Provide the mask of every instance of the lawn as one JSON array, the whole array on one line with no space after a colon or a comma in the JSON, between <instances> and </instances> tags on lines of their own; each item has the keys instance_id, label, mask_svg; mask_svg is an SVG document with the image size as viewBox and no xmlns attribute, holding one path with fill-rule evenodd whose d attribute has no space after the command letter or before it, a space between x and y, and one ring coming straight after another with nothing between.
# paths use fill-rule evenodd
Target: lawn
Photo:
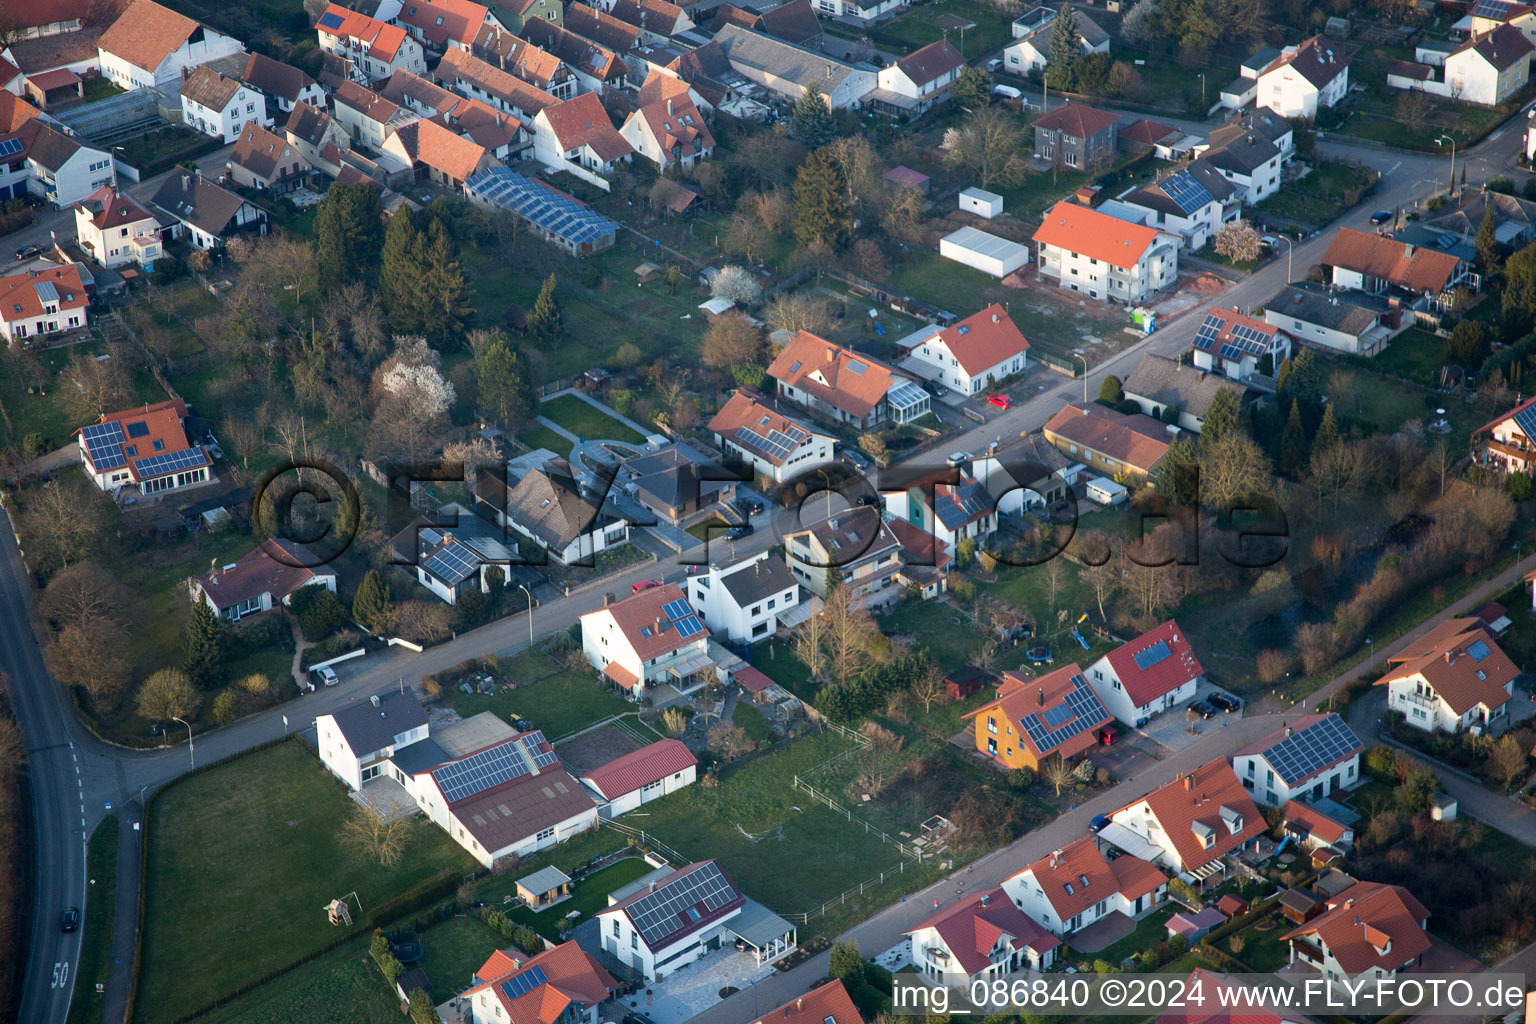
<instances>
[{"instance_id":1,"label":"lawn","mask_svg":"<svg viewBox=\"0 0 1536 1024\"><path fill-rule=\"evenodd\" d=\"M635 444L643 443L645 438L618 420L573 394L566 394L541 402L539 413L580 438L592 440L610 440Z\"/></svg>"},{"instance_id":2,"label":"lawn","mask_svg":"<svg viewBox=\"0 0 1536 1024\"><path fill-rule=\"evenodd\" d=\"M398 1001L369 955L367 938L360 938L244 995L231 1004L198 1018L199 1024L284 1024L316 1018L316 1007L324 1006L323 1018L329 1024L395 1024L402 1020Z\"/></svg>"},{"instance_id":3,"label":"lawn","mask_svg":"<svg viewBox=\"0 0 1536 1024\"><path fill-rule=\"evenodd\" d=\"M158 162L175 163L184 158L188 158L208 152L217 147L217 141L190 129L177 125L172 125L124 141L118 144L122 152L121 160L133 167L142 169Z\"/></svg>"},{"instance_id":4,"label":"lawn","mask_svg":"<svg viewBox=\"0 0 1536 1024\"><path fill-rule=\"evenodd\" d=\"M80 959L75 966L75 992L68 1019L74 1024L87 1024L101 1020L104 998L96 989L97 984L106 984L108 968L107 952L110 948L115 908L119 823L115 816L109 816L93 831L88 848L88 876L91 881L82 927L88 941L82 942Z\"/></svg>"},{"instance_id":5,"label":"lawn","mask_svg":"<svg viewBox=\"0 0 1536 1024\"><path fill-rule=\"evenodd\" d=\"M177 783L157 797L149 823L145 924L137 1019L146 1022L175 1020L339 937L321 910L329 900L354 892L368 909L430 881L470 874L475 864L446 835L425 819L414 820L402 860L386 869L343 848L335 833L352 806L342 788L297 741L271 747ZM358 918L352 928L362 934L365 920Z\"/></svg>"},{"instance_id":6,"label":"lawn","mask_svg":"<svg viewBox=\"0 0 1536 1024\"><path fill-rule=\"evenodd\" d=\"M650 872L652 868L641 856L622 859L573 883L571 898L537 914L524 906L509 911L509 916L518 923L532 928L553 941L558 941L561 935L560 925L566 922L566 915L576 911L580 916L569 921L572 926L608 906L608 894ZM562 861L557 857L548 861L529 859L514 873L489 879L479 887L478 897L499 906L502 899L513 892L516 878L524 877L546 863L555 863L568 873L580 865L568 859ZM623 840L613 833L592 832L583 837L587 846L595 843L604 852L611 852L623 846ZM573 840L557 849L557 853L577 842ZM504 939L497 945L506 945Z\"/></svg>"},{"instance_id":7,"label":"lawn","mask_svg":"<svg viewBox=\"0 0 1536 1024\"><path fill-rule=\"evenodd\" d=\"M1343 162L1320 161L1310 174L1298 180L1284 184L1279 191L1258 204L1261 209L1292 220L1315 225L1325 224L1360 202L1368 194L1376 178L1374 173Z\"/></svg>"},{"instance_id":8,"label":"lawn","mask_svg":"<svg viewBox=\"0 0 1536 1024\"><path fill-rule=\"evenodd\" d=\"M1073 954L1080 960L1085 959L1090 962L1101 959L1118 968L1122 961L1152 947L1158 943L1167 939L1167 921L1182 907L1172 902L1140 919L1132 933L1097 952L1089 953L1073 950Z\"/></svg>"},{"instance_id":9,"label":"lawn","mask_svg":"<svg viewBox=\"0 0 1536 1024\"><path fill-rule=\"evenodd\" d=\"M700 542L707 542L712 537L718 541L724 532L730 528L724 520L717 516L713 516L687 528L686 532Z\"/></svg>"},{"instance_id":10,"label":"lawn","mask_svg":"<svg viewBox=\"0 0 1536 1024\"><path fill-rule=\"evenodd\" d=\"M516 439L529 450L545 449L563 457L568 457L574 444L568 439L543 424L533 421L517 431Z\"/></svg>"},{"instance_id":11,"label":"lawn","mask_svg":"<svg viewBox=\"0 0 1536 1024\"><path fill-rule=\"evenodd\" d=\"M738 702L732 714L732 724L743 729L751 740L759 744L767 743L771 738L771 726L767 719L754 707L744 702Z\"/></svg>"},{"instance_id":12,"label":"lawn","mask_svg":"<svg viewBox=\"0 0 1536 1024\"><path fill-rule=\"evenodd\" d=\"M1289 925L1276 910L1254 924L1220 941L1217 948L1235 957L1255 973L1266 973L1276 971L1288 962L1290 957L1289 944L1281 939L1289 930ZM1241 952L1233 949L1232 942L1240 937L1242 946ZM1266 923L1273 926L1266 929L1260 929L1257 925Z\"/></svg>"},{"instance_id":13,"label":"lawn","mask_svg":"<svg viewBox=\"0 0 1536 1024\"><path fill-rule=\"evenodd\" d=\"M509 944L507 939L476 916L460 916L429 927L420 936L423 954L419 965L432 983L435 1000L441 1001L469 984L474 973L493 951Z\"/></svg>"},{"instance_id":14,"label":"lawn","mask_svg":"<svg viewBox=\"0 0 1536 1024\"><path fill-rule=\"evenodd\" d=\"M106 342L94 338L90 341L71 347L60 347L19 358L38 362L42 369L35 370L41 383L41 391L27 393L28 377L13 363L0 376L0 405L5 411L5 420L0 420L0 431L9 426L11 436L18 442L27 435L35 433L43 436L49 451L71 443L70 434L81 425L80 418L69 411L60 399L65 384L56 377L76 355L91 358L106 353ZM152 403L166 400L165 392L150 375L136 365L131 374L136 402Z\"/></svg>"},{"instance_id":15,"label":"lawn","mask_svg":"<svg viewBox=\"0 0 1536 1024\"><path fill-rule=\"evenodd\" d=\"M1434 387L1439 371L1447 362L1445 340L1422 328L1412 327L1395 336L1382 352L1364 364L1376 371L1393 375L1426 387Z\"/></svg>"},{"instance_id":16,"label":"lawn","mask_svg":"<svg viewBox=\"0 0 1536 1024\"><path fill-rule=\"evenodd\" d=\"M1000 9L967 0L935 0L870 30L869 34L878 45L909 53L925 45L948 38L970 61L999 49L1007 43L1011 35L1011 20ZM952 20L957 23L946 33L946 23ZM964 23L974 25L962 32L959 25Z\"/></svg>"},{"instance_id":17,"label":"lawn","mask_svg":"<svg viewBox=\"0 0 1536 1024\"><path fill-rule=\"evenodd\" d=\"M466 694L456 689L443 694L443 703L467 717L487 710L504 720L513 713L523 716L553 740L613 716L633 712L633 706L612 696L591 672L564 672L542 652L524 652L502 664L500 676L518 683L517 688L501 687L495 695Z\"/></svg>"}]
</instances>

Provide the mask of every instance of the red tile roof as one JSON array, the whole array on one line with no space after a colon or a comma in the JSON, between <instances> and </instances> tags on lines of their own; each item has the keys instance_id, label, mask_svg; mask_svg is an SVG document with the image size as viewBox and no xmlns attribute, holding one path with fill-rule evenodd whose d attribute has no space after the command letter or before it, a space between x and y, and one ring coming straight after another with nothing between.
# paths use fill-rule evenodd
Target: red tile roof
<instances>
[{"instance_id":1,"label":"red tile roof","mask_svg":"<svg viewBox=\"0 0 1536 1024\"><path fill-rule=\"evenodd\" d=\"M1106 407L1068 403L1047 422L1043 429L1047 435L1055 435L1148 474L1154 470L1169 448L1166 431L1160 422L1142 414L1127 415Z\"/></svg>"},{"instance_id":2,"label":"red tile roof","mask_svg":"<svg viewBox=\"0 0 1536 1024\"><path fill-rule=\"evenodd\" d=\"M433 120L418 120L397 130L393 135L413 161L437 170L455 181L462 182L472 176L486 156L484 148L473 141L457 134Z\"/></svg>"},{"instance_id":3,"label":"red tile roof","mask_svg":"<svg viewBox=\"0 0 1536 1024\"><path fill-rule=\"evenodd\" d=\"M1121 129L1118 133L1119 139L1149 145L1154 145L1177 132L1175 128L1162 123L1144 119L1140 119Z\"/></svg>"},{"instance_id":4,"label":"red tile roof","mask_svg":"<svg viewBox=\"0 0 1536 1024\"><path fill-rule=\"evenodd\" d=\"M317 27L318 32L336 37L356 39L367 46L371 57L392 63L407 35L406 30L396 25L391 25L356 11L349 10L331 3L321 17L334 15L342 20L334 29Z\"/></svg>"},{"instance_id":5,"label":"red tile roof","mask_svg":"<svg viewBox=\"0 0 1536 1024\"><path fill-rule=\"evenodd\" d=\"M640 91L636 115L645 121L669 162L673 159L674 148L680 158L705 153L715 148L715 141L700 112L689 96L689 86L679 80L653 70Z\"/></svg>"},{"instance_id":6,"label":"red tile roof","mask_svg":"<svg viewBox=\"0 0 1536 1024\"><path fill-rule=\"evenodd\" d=\"M1285 940L1317 936L1347 974L1356 975L1377 968L1393 970L1428 951L1432 944L1420 923L1428 918L1428 912L1408 890L1398 886L1372 882L1359 882L1328 900L1329 910L1283 936Z\"/></svg>"},{"instance_id":7,"label":"red tile roof","mask_svg":"<svg viewBox=\"0 0 1536 1024\"><path fill-rule=\"evenodd\" d=\"M1293 1024L1314 1019L1287 1008L1283 1012L1250 1003L1237 995L1228 999L1219 996L1217 989L1234 990L1238 986L1225 976L1197 967L1186 980L1186 991L1204 993L1203 999L1197 1004L1194 1000L1186 1000L1183 1009L1170 1011L1157 1018L1156 1024Z\"/></svg>"},{"instance_id":8,"label":"red tile roof","mask_svg":"<svg viewBox=\"0 0 1536 1024\"><path fill-rule=\"evenodd\" d=\"M1250 317L1228 308L1212 306L1206 315L1220 318L1221 323L1216 334L1203 342L1198 338L1190 343L1192 347L1208 352L1218 352L1222 346L1232 341L1234 329L1241 326L1247 328L1266 340L1266 344L1273 344L1273 340L1280 332L1279 328L1264 321Z\"/></svg>"},{"instance_id":9,"label":"red tile roof","mask_svg":"<svg viewBox=\"0 0 1536 1024\"><path fill-rule=\"evenodd\" d=\"M753 1024L849 1024L863 1024L863 1020L840 980L832 980L806 994L779 1007L753 1022Z\"/></svg>"},{"instance_id":10,"label":"red tile roof","mask_svg":"<svg viewBox=\"0 0 1536 1024\"><path fill-rule=\"evenodd\" d=\"M1085 910L1118 890L1115 873L1091 837L1084 837L1032 863L1012 877L1030 874L1062 922L1067 922Z\"/></svg>"},{"instance_id":11,"label":"red tile roof","mask_svg":"<svg viewBox=\"0 0 1536 1024\"><path fill-rule=\"evenodd\" d=\"M607 799L612 800L699 764L697 759L685 744L675 739L663 739L620 757L582 775L583 780L595 786Z\"/></svg>"},{"instance_id":12,"label":"red tile roof","mask_svg":"<svg viewBox=\"0 0 1536 1024\"><path fill-rule=\"evenodd\" d=\"M1477 436L1513 418L1518 414L1536 406L1536 395L1531 398L1524 400L1508 411L1501 414L1496 418L1482 425L1473 432L1473 436ZM1519 429L1524 433L1523 427Z\"/></svg>"},{"instance_id":13,"label":"red tile roof","mask_svg":"<svg viewBox=\"0 0 1536 1024\"><path fill-rule=\"evenodd\" d=\"M745 427L766 438L775 430L794 437L798 431L814 433L813 428L772 408L767 398L759 393L747 388L738 388L708 424L707 429L736 445L744 447L763 460L777 466L783 466L799 449L784 451L771 450L737 435L737 430Z\"/></svg>"},{"instance_id":14,"label":"red tile roof","mask_svg":"<svg viewBox=\"0 0 1536 1024\"><path fill-rule=\"evenodd\" d=\"M604 161L618 160L633 153L633 149L613 125L597 93L588 92L546 108L542 113L562 151L568 151L588 146Z\"/></svg>"},{"instance_id":15,"label":"red tile roof","mask_svg":"<svg viewBox=\"0 0 1536 1024\"><path fill-rule=\"evenodd\" d=\"M1496 709L1510 700L1506 688L1520 671L1485 630L1481 621L1473 617L1449 619L1387 660L1394 666L1375 685L1420 675L1458 716L1480 704ZM1476 643L1486 644L1488 653L1478 661L1469 650Z\"/></svg>"},{"instance_id":16,"label":"red tile roof","mask_svg":"<svg viewBox=\"0 0 1536 1024\"><path fill-rule=\"evenodd\" d=\"M893 370L879 360L853 351L802 330L783 348L767 370L769 376L859 418L866 417L883 399L893 382Z\"/></svg>"},{"instance_id":17,"label":"red tile roof","mask_svg":"<svg viewBox=\"0 0 1536 1024\"><path fill-rule=\"evenodd\" d=\"M449 41L469 45L476 37L487 20L488 8L469 0L406 0L396 22L419 29L423 37L440 49Z\"/></svg>"},{"instance_id":18,"label":"red tile roof","mask_svg":"<svg viewBox=\"0 0 1536 1024\"><path fill-rule=\"evenodd\" d=\"M974 314L944 329L939 334L952 354L968 375L977 375L1028 350L1030 345L1002 305L994 303Z\"/></svg>"},{"instance_id":19,"label":"red tile roof","mask_svg":"<svg viewBox=\"0 0 1536 1024\"><path fill-rule=\"evenodd\" d=\"M1045 216L1041 226L1033 235L1035 243L1050 245L1101 260L1122 269L1134 268L1145 252L1156 240L1160 233L1157 229L1129 222L1075 203L1058 202Z\"/></svg>"},{"instance_id":20,"label":"red tile roof","mask_svg":"<svg viewBox=\"0 0 1536 1024\"><path fill-rule=\"evenodd\" d=\"M30 103L8 92L0 91L0 133L14 132L41 113L37 108Z\"/></svg>"},{"instance_id":21,"label":"red tile roof","mask_svg":"<svg viewBox=\"0 0 1536 1024\"><path fill-rule=\"evenodd\" d=\"M101 36L97 45L101 51L120 58L144 70L155 71L166 58L183 44L199 26L197 22L151 0L135 0Z\"/></svg>"},{"instance_id":22,"label":"red tile roof","mask_svg":"<svg viewBox=\"0 0 1536 1024\"><path fill-rule=\"evenodd\" d=\"M436 81L466 82L497 98L501 102L532 117L558 102L554 96L512 74L456 48L450 48L439 62L433 74Z\"/></svg>"},{"instance_id":23,"label":"red tile roof","mask_svg":"<svg viewBox=\"0 0 1536 1024\"><path fill-rule=\"evenodd\" d=\"M126 437L120 448L135 481L143 479L139 474L138 462L152 457L197 448L188 441L183 424L187 414L186 404L178 399L104 415L99 418L98 423L116 422L121 424ZM8 300L0 293L0 304ZM88 453L85 458L90 465Z\"/></svg>"},{"instance_id":24,"label":"red tile roof","mask_svg":"<svg viewBox=\"0 0 1536 1024\"><path fill-rule=\"evenodd\" d=\"M323 562L301 545L279 539L268 539L243 556L227 569L217 569L194 578L193 585L209 598L219 611L237 606L245 601L270 593L275 604L281 601L319 575L312 566L319 566Z\"/></svg>"},{"instance_id":25,"label":"red tile roof","mask_svg":"<svg viewBox=\"0 0 1536 1024\"><path fill-rule=\"evenodd\" d=\"M1035 128L1053 131L1060 131L1067 136L1084 139L1089 138L1107 129L1118 122L1119 115L1103 111L1081 104L1067 103L1044 115L1032 123Z\"/></svg>"},{"instance_id":26,"label":"red tile roof","mask_svg":"<svg viewBox=\"0 0 1536 1024\"><path fill-rule=\"evenodd\" d=\"M74 204L74 209L86 213L91 224L100 230L131 224L147 219L153 219L153 215L148 212L129 195L111 186L103 186L84 200Z\"/></svg>"},{"instance_id":27,"label":"red tile roof","mask_svg":"<svg viewBox=\"0 0 1536 1024\"><path fill-rule=\"evenodd\" d=\"M1088 696L1108 720L1108 715L1099 699L1083 679L1080 667L1073 663L1036 678L1023 677L1011 672L1002 673L1003 680L998 689L998 698L963 717L972 718L993 710L999 710L1014 731L1019 746L1031 752L1038 762L1053 754L1069 759L1095 746L1098 742L1096 729L1085 729L1045 749L1039 748L1019 723L1030 714L1043 714L1055 708L1068 708L1067 695L1079 688L1086 690ZM1069 713L1061 725L1073 721L1076 716Z\"/></svg>"},{"instance_id":28,"label":"red tile roof","mask_svg":"<svg viewBox=\"0 0 1536 1024\"><path fill-rule=\"evenodd\" d=\"M558 1024L570 1018L565 1015L573 1003L583 1009L596 1006L609 998L620 986L590 953L585 952L575 941L567 941L530 958L519 949L496 950L475 974L480 983L461 994L467 1000L489 989L511 1024ZM535 968L541 969L546 980L515 996L509 995L503 985Z\"/></svg>"},{"instance_id":29,"label":"red tile roof","mask_svg":"<svg viewBox=\"0 0 1536 1024\"><path fill-rule=\"evenodd\" d=\"M1204 671L1185 634L1174 620L1169 620L1110 652L1106 658L1134 705L1138 707L1144 706L1202 675ZM1143 669L1137 664L1136 657L1159 643L1165 644L1171 654Z\"/></svg>"},{"instance_id":30,"label":"red tile roof","mask_svg":"<svg viewBox=\"0 0 1536 1024\"><path fill-rule=\"evenodd\" d=\"M88 306L89 302L78 265L71 263L65 265L27 271L0 278L0 320L12 322L44 315L44 304L36 286L52 284L59 297L57 304L59 311L82 309Z\"/></svg>"},{"instance_id":31,"label":"red tile roof","mask_svg":"<svg viewBox=\"0 0 1536 1024\"><path fill-rule=\"evenodd\" d=\"M638 29L599 9L583 3L578 3L567 7L563 24L566 30L598 44L617 54L627 53L636 45L639 35Z\"/></svg>"},{"instance_id":32,"label":"red tile roof","mask_svg":"<svg viewBox=\"0 0 1536 1024\"><path fill-rule=\"evenodd\" d=\"M902 934L910 935L926 928L935 929L963 972L972 975L985 971L992 963L990 956L1000 938L1006 936L1013 949L1031 948L1041 955L1060 945L1060 940L1014 905L1001 887L986 893L978 893L932 915Z\"/></svg>"},{"instance_id":33,"label":"red tile roof","mask_svg":"<svg viewBox=\"0 0 1536 1024\"><path fill-rule=\"evenodd\" d=\"M651 587L599 610L580 616L583 620L606 613L612 615L619 629L642 661L648 661L710 637L709 629L682 638L662 610L674 601L687 601L679 584L668 583L661 586Z\"/></svg>"},{"instance_id":34,"label":"red tile roof","mask_svg":"<svg viewBox=\"0 0 1536 1024\"><path fill-rule=\"evenodd\" d=\"M336 106L345 105L360 112L372 120L381 124L386 123L400 112L400 106L375 92L355 82L349 80L338 86L333 95Z\"/></svg>"},{"instance_id":35,"label":"red tile roof","mask_svg":"<svg viewBox=\"0 0 1536 1024\"><path fill-rule=\"evenodd\" d=\"M1266 825L1258 809L1225 758L1209 763L1166 784L1127 807L1146 802L1186 872L1218 859L1264 831ZM1233 834L1221 814L1224 808L1237 813L1242 819L1240 830ZM1194 829L1197 824L1214 833L1211 845L1206 848Z\"/></svg>"},{"instance_id":36,"label":"red tile roof","mask_svg":"<svg viewBox=\"0 0 1536 1024\"><path fill-rule=\"evenodd\" d=\"M1410 291L1439 293L1447 287L1460 262L1457 257L1422 247L1415 247L1388 237L1341 227L1331 242L1322 259L1323 264L1362 273Z\"/></svg>"},{"instance_id":37,"label":"red tile roof","mask_svg":"<svg viewBox=\"0 0 1536 1024\"><path fill-rule=\"evenodd\" d=\"M1295 800L1290 800L1283 807L1284 821L1304 827L1310 835L1327 844L1335 844L1341 842L1352 829L1336 821L1312 806Z\"/></svg>"},{"instance_id":38,"label":"red tile roof","mask_svg":"<svg viewBox=\"0 0 1536 1024\"><path fill-rule=\"evenodd\" d=\"M775 684L773 679L753 666L747 665L732 671L732 679L752 693L762 693Z\"/></svg>"}]
</instances>

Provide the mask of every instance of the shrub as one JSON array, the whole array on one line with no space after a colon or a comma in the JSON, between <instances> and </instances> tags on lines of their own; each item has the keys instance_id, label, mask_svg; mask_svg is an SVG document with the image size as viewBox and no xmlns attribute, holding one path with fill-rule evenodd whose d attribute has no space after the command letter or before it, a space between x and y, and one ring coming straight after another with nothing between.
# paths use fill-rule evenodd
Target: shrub
<instances>
[{"instance_id":1,"label":"shrub","mask_svg":"<svg viewBox=\"0 0 1536 1024\"><path fill-rule=\"evenodd\" d=\"M314 642L323 640L346 625L348 621L346 612L337 596L328 589L318 586L305 586L296 591L290 599L290 606L307 641Z\"/></svg>"}]
</instances>

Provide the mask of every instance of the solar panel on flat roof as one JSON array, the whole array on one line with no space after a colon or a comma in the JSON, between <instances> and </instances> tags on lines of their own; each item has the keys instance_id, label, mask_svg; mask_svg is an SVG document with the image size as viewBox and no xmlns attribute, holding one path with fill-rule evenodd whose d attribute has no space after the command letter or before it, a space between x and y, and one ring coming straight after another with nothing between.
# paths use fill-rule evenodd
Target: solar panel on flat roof
<instances>
[{"instance_id":1,"label":"solar panel on flat roof","mask_svg":"<svg viewBox=\"0 0 1536 1024\"><path fill-rule=\"evenodd\" d=\"M1167 641L1160 640L1143 650L1133 654L1133 659L1138 668L1144 671L1165 660L1173 654Z\"/></svg>"},{"instance_id":2,"label":"solar panel on flat roof","mask_svg":"<svg viewBox=\"0 0 1536 1024\"><path fill-rule=\"evenodd\" d=\"M1341 759L1361 745L1357 738L1338 715L1330 715L1309 727L1292 733L1265 751L1263 755L1278 775L1290 786L1295 786L1326 766Z\"/></svg>"}]
</instances>

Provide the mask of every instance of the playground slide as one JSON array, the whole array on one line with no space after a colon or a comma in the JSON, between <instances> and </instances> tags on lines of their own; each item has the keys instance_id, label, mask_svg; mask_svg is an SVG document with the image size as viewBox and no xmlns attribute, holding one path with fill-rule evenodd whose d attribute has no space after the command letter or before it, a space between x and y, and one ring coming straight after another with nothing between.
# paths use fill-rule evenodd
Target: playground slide
<instances>
[{"instance_id":1,"label":"playground slide","mask_svg":"<svg viewBox=\"0 0 1536 1024\"><path fill-rule=\"evenodd\" d=\"M1080 644L1085 650L1091 649L1091 646L1077 629L1072 630L1072 635Z\"/></svg>"}]
</instances>

